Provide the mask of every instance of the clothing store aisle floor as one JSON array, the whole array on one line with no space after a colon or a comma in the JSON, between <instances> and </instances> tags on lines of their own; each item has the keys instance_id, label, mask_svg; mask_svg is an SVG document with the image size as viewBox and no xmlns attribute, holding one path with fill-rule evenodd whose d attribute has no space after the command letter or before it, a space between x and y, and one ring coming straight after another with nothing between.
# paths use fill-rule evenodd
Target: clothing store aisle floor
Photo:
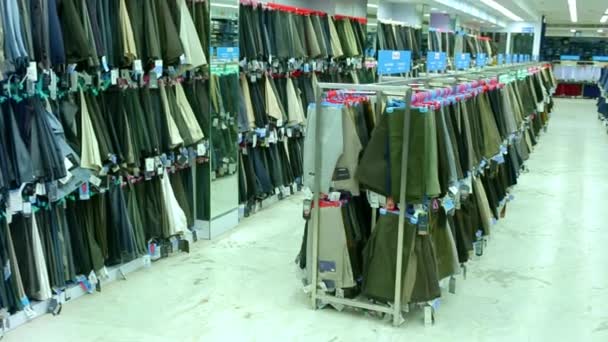
<instances>
[{"instance_id":1,"label":"clothing store aisle floor","mask_svg":"<svg viewBox=\"0 0 608 342\"><path fill-rule=\"evenodd\" d=\"M608 190L608 137L596 118L594 100L557 100L548 133L543 135L528 164L530 172L522 175L504 219L495 227L483 257L469 263L466 281L458 275L456 294L444 293L434 326L425 327L421 310L408 314L404 326L396 328L383 321L356 313L337 312L331 309L312 311L296 276L294 258L300 246L303 229L301 214L301 197L290 198L242 222L238 229L219 240L195 244L192 252L155 263L153 267L128 275L128 280L116 282L103 288L103 292L90 295L66 304L60 317L44 316L8 334L8 341L362 341L602 341L608 341L608 271L608 231L605 226L608 216L604 200Z\"/></svg>"}]
</instances>

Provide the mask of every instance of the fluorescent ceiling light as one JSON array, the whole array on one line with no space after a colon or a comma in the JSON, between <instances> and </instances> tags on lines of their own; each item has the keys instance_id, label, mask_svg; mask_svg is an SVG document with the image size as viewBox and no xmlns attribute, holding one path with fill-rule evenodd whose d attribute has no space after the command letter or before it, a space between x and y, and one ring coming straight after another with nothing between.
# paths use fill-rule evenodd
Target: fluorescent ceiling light
<instances>
[{"instance_id":1,"label":"fluorescent ceiling light","mask_svg":"<svg viewBox=\"0 0 608 342\"><path fill-rule=\"evenodd\" d=\"M576 0L568 0L568 4L570 15L571 22L576 23L578 20L577 11L577 7Z\"/></svg>"},{"instance_id":2,"label":"fluorescent ceiling light","mask_svg":"<svg viewBox=\"0 0 608 342\"><path fill-rule=\"evenodd\" d=\"M211 3L210 5L214 7L218 7L229 8L239 9L239 6L237 5L224 4L218 3Z\"/></svg>"},{"instance_id":3,"label":"fluorescent ceiling light","mask_svg":"<svg viewBox=\"0 0 608 342\"><path fill-rule=\"evenodd\" d=\"M576 31L576 29L571 29L570 32L575 33Z\"/></svg>"},{"instance_id":4,"label":"fluorescent ceiling light","mask_svg":"<svg viewBox=\"0 0 608 342\"><path fill-rule=\"evenodd\" d=\"M523 19L512 12L493 0L481 0L481 2L499 12L510 19L514 21L523 21Z\"/></svg>"},{"instance_id":5,"label":"fluorescent ceiling light","mask_svg":"<svg viewBox=\"0 0 608 342\"><path fill-rule=\"evenodd\" d=\"M367 7L374 8L378 8L378 5L376 4L369 4L368 2Z\"/></svg>"},{"instance_id":6,"label":"fluorescent ceiling light","mask_svg":"<svg viewBox=\"0 0 608 342\"><path fill-rule=\"evenodd\" d=\"M453 10L452 13L461 13L471 17L478 18L487 22L491 23L496 24L501 27L507 27L507 23L504 21L499 19L495 16L467 2L460 0L433 0L434 2L450 8Z\"/></svg>"},{"instance_id":7,"label":"fluorescent ceiling light","mask_svg":"<svg viewBox=\"0 0 608 342\"><path fill-rule=\"evenodd\" d=\"M602 29L598 29L597 31L598 33L602 33L605 31Z\"/></svg>"},{"instance_id":8,"label":"fluorescent ceiling light","mask_svg":"<svg viewBox=\"0 0 608 342\"><path fill-rule=\"evenodd\" d=\"M432 11L436 11L439 9L435 7L432 7L431 9Z\"/></svg>"},{"instance_id":9,"label":"fluorescent ceiling light","mask_svg":"<svg viewBox=\"0 0 608 342\"><path fill-rule=\"evenodd\" d=\"M601 23L606 23L608 20L608 15L605 15L601 17L600 22Z\"/></svg>"},{"instance_id":10,"label":"fluorescent ceiling light","mask_svg":"<svg viewBox=\"0 0 608 342\"><path fill-rule=\"evenodd\" d=\"M426 13L422 16L426 17L430 17L430 14L428 13Z\"/></svg>"}]
</instances>

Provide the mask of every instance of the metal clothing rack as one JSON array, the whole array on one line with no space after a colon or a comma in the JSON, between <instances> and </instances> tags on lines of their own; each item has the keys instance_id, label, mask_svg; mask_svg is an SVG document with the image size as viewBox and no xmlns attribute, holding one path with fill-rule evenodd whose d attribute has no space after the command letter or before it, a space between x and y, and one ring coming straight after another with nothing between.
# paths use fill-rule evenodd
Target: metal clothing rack
<instances>
[{"instance_id":1,"label":"metal clothing rack","mask_svg":"<svg viewBox=\"0 0 608 342\"><path fill-rule=\"evenodd\" d=\"M409 144L409 135L405 134L402 144L401 179L400 190L397 248L394 307L369 303L353 299L349 299L318 293L318 262L320 211L320 195L321 181L320 177L315 176L313 188L313 206L314 219L312 223L312 279L311 304L313 309L317 309L317 304L319 300L329 303L337 304L389 314L393 316L393 325L397 326L404 322L402 315L401 291L403 260L400 256L403 252L403 245L405 214L407 165ZM322 97L326 90L345 90L359 92L375 92L379 100L384 92L402 93L405 97L406 107L403 128L404 132L409 132L410 124L410 102L412 91L409 86L399 86L372 84L351 84L329 83L318 83L315 91L316 105L316 124L315 128L317 133L321 131L321 112ZM321 148L315 148L314 169L315 175L321 175Z\"/></svg>"}]
</instances>

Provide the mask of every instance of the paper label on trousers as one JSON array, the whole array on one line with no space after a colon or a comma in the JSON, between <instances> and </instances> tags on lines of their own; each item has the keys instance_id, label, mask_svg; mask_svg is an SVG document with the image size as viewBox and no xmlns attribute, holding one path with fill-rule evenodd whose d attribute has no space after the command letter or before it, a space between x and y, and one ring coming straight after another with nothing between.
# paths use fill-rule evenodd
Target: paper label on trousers
<instances>
[{"instance_id":1,"label":"paper label on trousers","mask_svg":"<svg viewBox=\"0 0 608 342\"><path fill-rule=\"evenodd\" d=\"M9 192L9 208L12 213L22 212L20 211L24 208L22 208L22 202L23 202L21 194L21 190L14 190Z\"/></svg>"}]
</instances>

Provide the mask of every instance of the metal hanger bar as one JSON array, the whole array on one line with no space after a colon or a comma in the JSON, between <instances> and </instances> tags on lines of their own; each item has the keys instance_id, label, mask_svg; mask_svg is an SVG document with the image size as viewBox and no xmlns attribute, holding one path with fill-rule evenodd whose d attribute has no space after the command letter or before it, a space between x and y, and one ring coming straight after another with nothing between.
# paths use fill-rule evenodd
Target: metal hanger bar
<instances>
[{"instance_id":1,"label":"metal hanger bar","mask_svg":"<svg viewBox=\"0 0 608 342\"><path fill-rule=\"evenodd\" d=\"M367 302L360 301L355 299L351 299L341 298L323 294L319 294L321 295L317 295L317 299L331 303L340 304L369 310L391 314L393 314L393 308L376 304L372 304Z\"/></svg>"},{"instance_id":2,"label":"metal hanger bar","mask_svg":"<svg viewBox=\"0 0 608 342\"><path fill-rule=\"evenodd\" d=\"M375 84L354 84L332 83L323 83L318 83L318 88L322 90L328 89L341 90L339 89L362 91L397 91L401 91L405 93L409 87L405 85L399 86L395 85Z\"/></svg>"}]
</instances>

